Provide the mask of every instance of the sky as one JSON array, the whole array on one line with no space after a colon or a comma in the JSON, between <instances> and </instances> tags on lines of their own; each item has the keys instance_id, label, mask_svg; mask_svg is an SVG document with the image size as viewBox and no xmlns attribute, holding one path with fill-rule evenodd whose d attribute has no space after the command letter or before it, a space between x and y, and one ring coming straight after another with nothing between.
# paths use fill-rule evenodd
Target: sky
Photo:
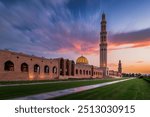
<instances>
[{"instance_id":1,"label":"sky","mask_svg":"<svg viewBox=\"0 0 150 117\"><path fill-rule=\"evenodd\" d=\"M117 70L118 61L122 60L123 72L130 73L150 73L150 6L150 0L0 0L0 49L7 49L12 51L21 52L32 55L49 58L55 58L62 57L71 59L76 60L79 56L83 55L88 58L90 64L97 66L99 66L99 39L101 15L105 11L107 21L108 43L108 65L110 69Z\"/></svg>"}]
</instances>

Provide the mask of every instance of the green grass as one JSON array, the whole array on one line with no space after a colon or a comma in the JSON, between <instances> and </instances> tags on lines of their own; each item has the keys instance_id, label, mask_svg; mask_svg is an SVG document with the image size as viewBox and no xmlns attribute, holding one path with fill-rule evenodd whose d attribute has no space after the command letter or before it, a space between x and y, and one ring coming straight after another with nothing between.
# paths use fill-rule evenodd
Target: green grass
<instances>
[{"instance_id":1,"label":"green grass","mask_svg":"<svg viewBox=\"0 0 150 117\"><path fill-rule=\"evenodd\" d=\"M79 80L83 80L81 79L73 79L69 78L71 79L67 79L55 80L56 79L50 80L34 80L20 81L0 81L0 85L14 84L23 84L32 83L36 83L49 82L62 81L70 81ZM87 80L93 80L91 79L86 79ZM84 80L85 80L85 79L84 79Z\"/></svg>"},{"instance_id":2,"label":"green grass","mask_svg":"<svg viewBox=\"0 0 150 117\"><path fill-rule=\"evenodd\" d=\"M65 100L69 99L76 100L80 99L81 100L150 100L150 83L142 79L132 79L134 80L125 81L120 83L114 84L107 86L86 91L79 93L69 95L57 98L55 99Z\"/></svg>"},{"instance_id":3,"label":"green grass","mask_svg":"<svg viewBox=\"0 0 150 117\"><path fill-rule=\"evenodd\" d=\"M56 83L40 84L32 85L28 85L14 86L0 87L0 99L9 99L19 97L35 94L46 92L54 91L59 90L70 88L82 86L96 84L100 83L107 82L115 80L118 80L116 79L104 79L106 80L102 79L104 80L97 80L81 81L82 82L78 81L70 82Z\"/></svg>"},{"instance_id":4,"label":"green grass","mask_svg":"<svg viewBox=\"0 0 150 117\"><path fill-rule=\"evenodd\" d=\"M45 82L52 82L57 80L51 80L53 81L49 80L37 80L35 81L0 81L0 85L14 84L19 84L32 83Z\"/></svg>"},{"instance_id":5,"label":"green grass","mask_svg":"<svg viewBox=\"0 0 150 117\"><path fill-rule=\"evenodd\" d=\"M142 79L150 83L150 78L144 78Z\"/></svg>"},{"instance_id":6,"label":"green grass","mask_svg":"<svg viewBox=\"0 0 150 117\"><path fill-rule=\"evenodd\" d=\"M23 84L32 83L36 83L49 82L63 81L75 81L88 80L93 80L93 78L81 78L83 79L79 78L70 78L68 79L60 79L46 80L33 80L19 81L0 81L0 85L4 85L15 84ZM109 79L113 79L111 78L106 78ZM95 78L94 80L96 80ZM97 80L99 80L98 78Z\"/></svg>"}]
</instances>

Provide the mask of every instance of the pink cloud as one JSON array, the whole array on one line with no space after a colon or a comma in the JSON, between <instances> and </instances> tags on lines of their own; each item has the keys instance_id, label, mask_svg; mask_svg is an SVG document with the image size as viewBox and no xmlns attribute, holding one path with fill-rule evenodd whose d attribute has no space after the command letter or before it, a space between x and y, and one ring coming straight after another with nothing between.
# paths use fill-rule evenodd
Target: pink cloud
<instances>
[{"instance_id":1,"label":"pink cloud","mask_svg":"<svg viewBox=\"0 0 150 117\"><path fill-rule=\"evenodd\" d=\"M111 67L116 67L119 66L115 63L109 63L108 66Z\"/></svg>"}]
</instances>

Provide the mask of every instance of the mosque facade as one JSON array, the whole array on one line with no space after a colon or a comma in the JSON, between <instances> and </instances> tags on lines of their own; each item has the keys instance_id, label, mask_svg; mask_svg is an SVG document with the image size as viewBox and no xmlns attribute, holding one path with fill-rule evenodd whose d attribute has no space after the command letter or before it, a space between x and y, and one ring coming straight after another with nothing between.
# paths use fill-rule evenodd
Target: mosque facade
<instances>
[{"instance_id":1,"label":"mosque facade","mask_svg":"<svg viewBox=\"0 0 150 117\"><path fill-rule=\"evenodd\" d=\"M31 55L26 55L28 54L14 52L7 50L0 50L0 81L8 81L29 80L52 80L59 79L57 80L73 78L76 79L96 78L115 77L121 77L122 72L122 68L121 61L119 61L118 67L118 71L110 70L107 66L107 38L106 23L106 19L105 14L102 14L101 28L100 37L100 66L98 66L90 65L88 60L86 57L82 56L78 57L75 63L73 60L72 60L61 58L49 59L42 57L38 57Z\"/></svg>"}]
</instances>

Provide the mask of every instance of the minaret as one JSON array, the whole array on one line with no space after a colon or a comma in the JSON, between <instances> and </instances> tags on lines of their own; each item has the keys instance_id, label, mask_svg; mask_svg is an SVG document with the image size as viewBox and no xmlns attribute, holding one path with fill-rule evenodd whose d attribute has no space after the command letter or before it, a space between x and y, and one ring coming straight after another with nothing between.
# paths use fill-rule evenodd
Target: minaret
<instances>
[{"instance_id":1,"label":"minaret","mask_svg":"<svg viewBox=\"0 0 150 117\"><path fill-rule=\"evenodd\" d=\"M105 15L103 12L102 17L101 25L100 40L100 67L105 69L106 67L107 69L107 37L106 24L106 22L107 24Z\"/></svg>"},{"instance_id":2,"label":"minaret","mask_svg":"<svg viewBox=\"0 0 150 117\"><path fill-rule=\"evenodd\" d=\"M121 73L122 73L122 65L121 60L119 60L118 67L118 72Z\"/></svg>"}]
</instances>

